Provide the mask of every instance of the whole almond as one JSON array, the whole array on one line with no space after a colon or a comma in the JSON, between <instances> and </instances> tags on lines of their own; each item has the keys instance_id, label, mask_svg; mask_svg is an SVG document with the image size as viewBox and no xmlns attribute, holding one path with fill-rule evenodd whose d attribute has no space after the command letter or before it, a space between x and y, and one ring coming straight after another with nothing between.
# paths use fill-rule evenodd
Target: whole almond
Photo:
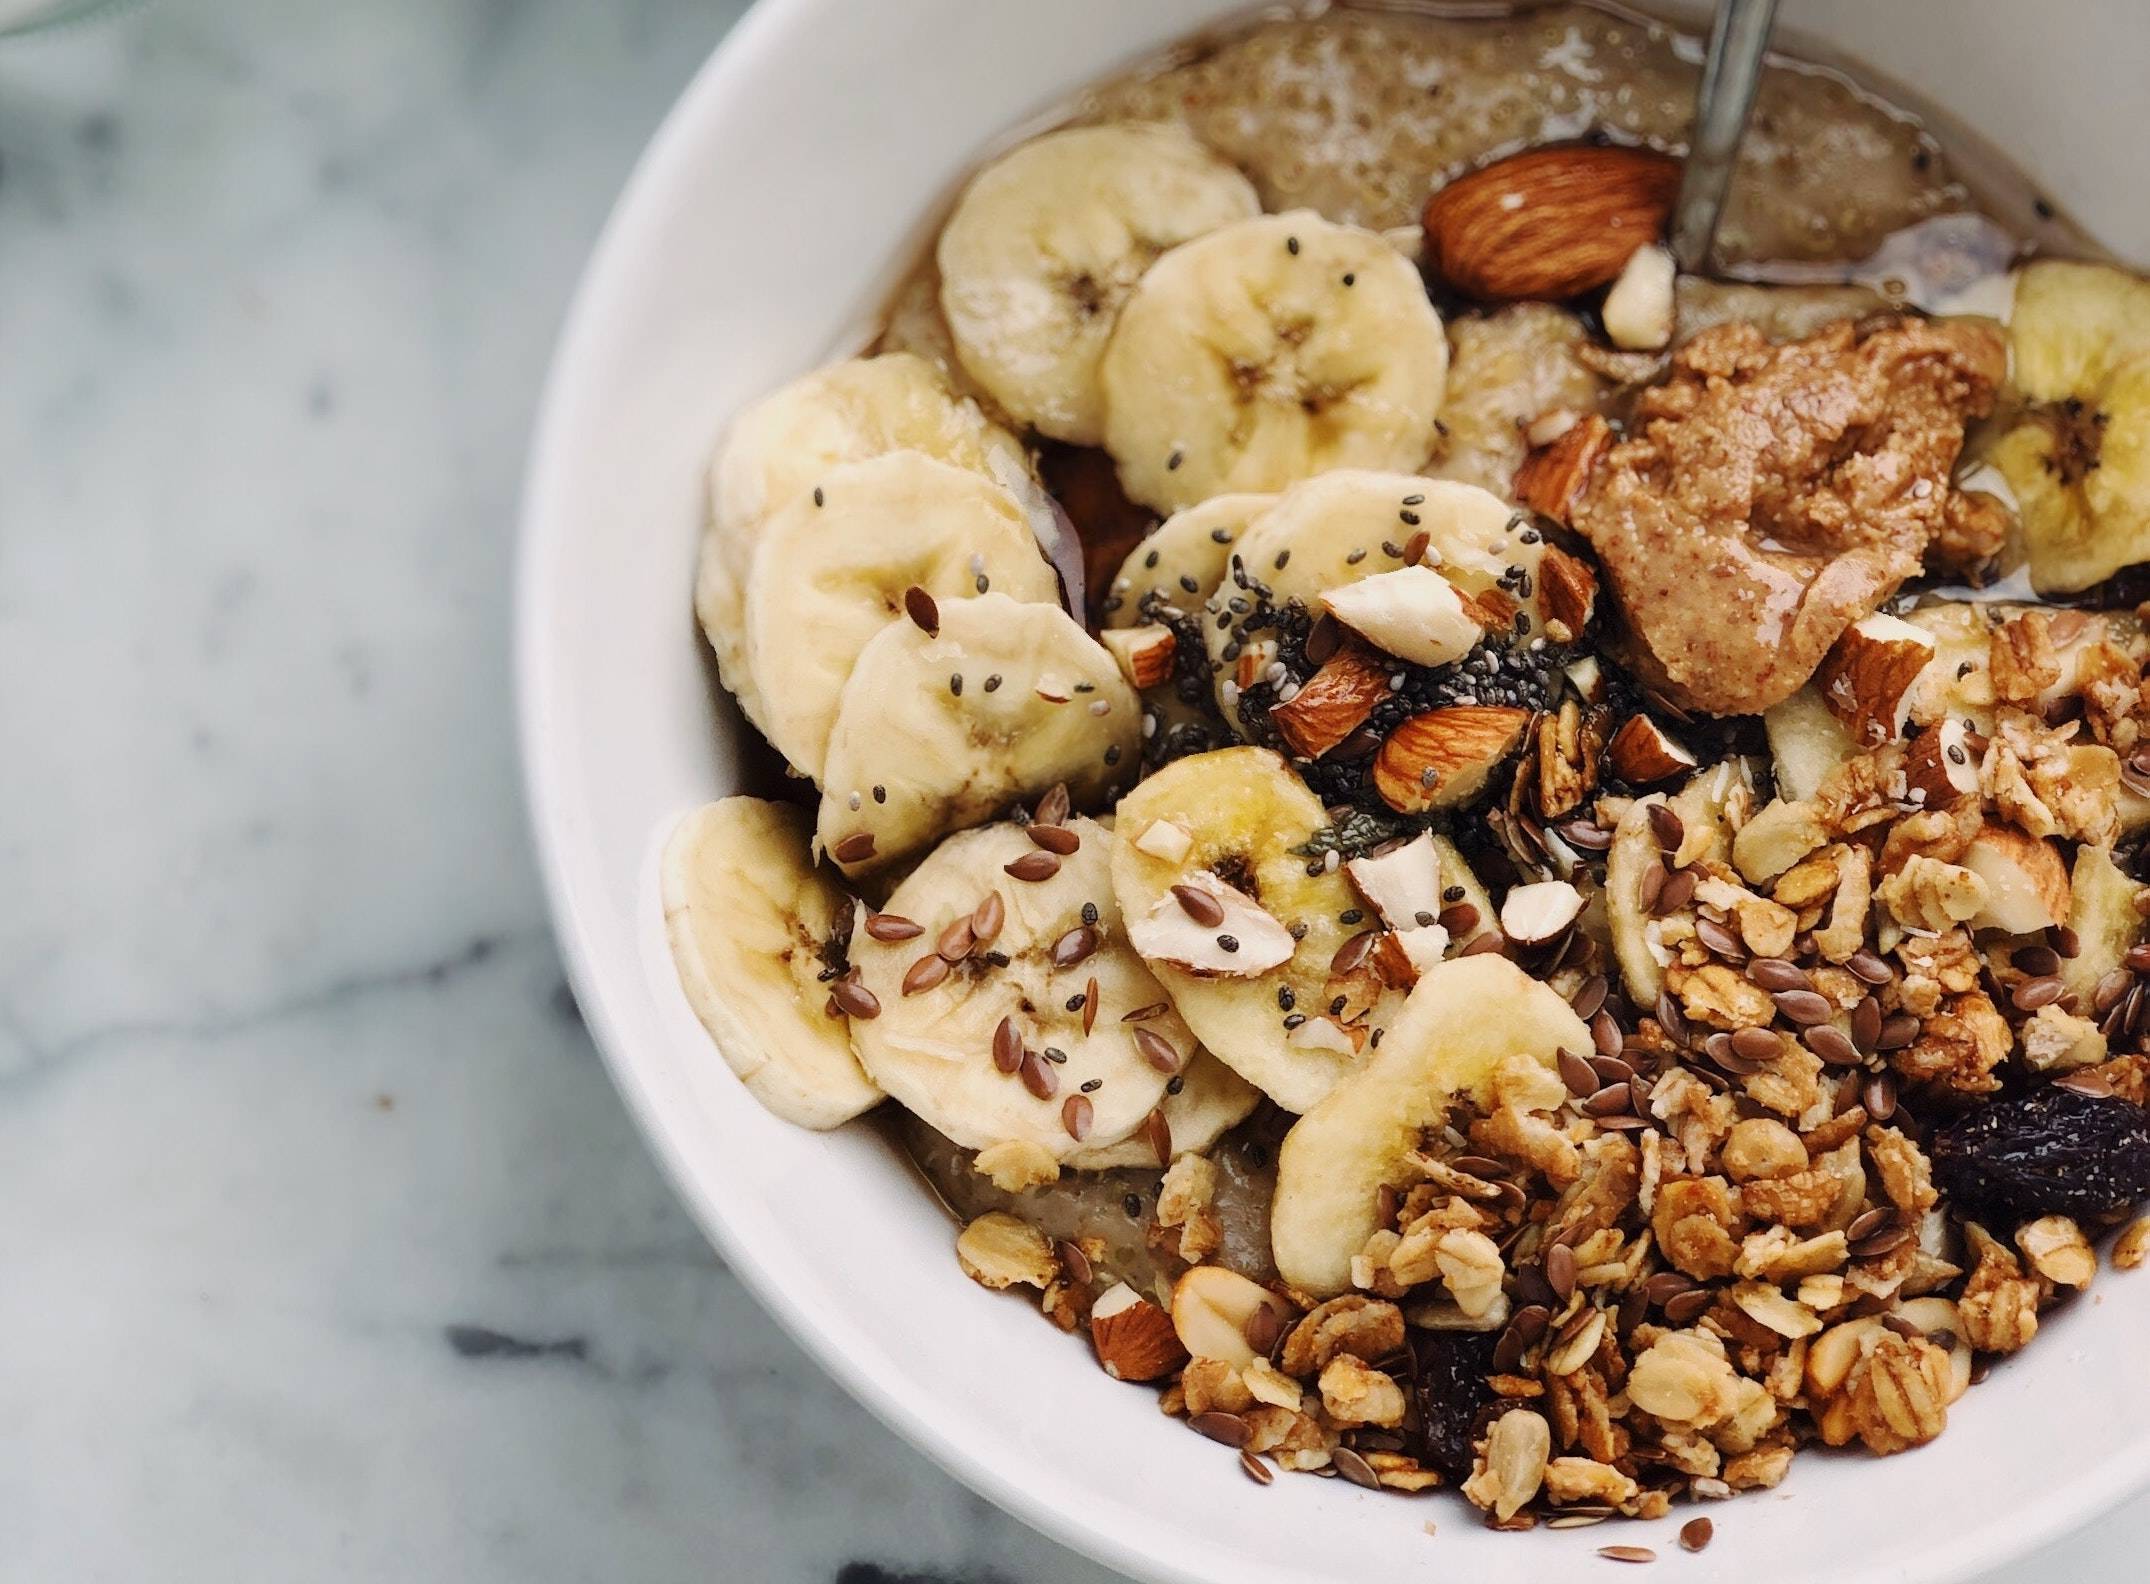
<instances>
[{"instance_id":1,"label":"whole almond","mask_svg":"<svg viewBox=\"0 0 2150 1584\"><path fill-rule=\"evenodd\" d=\"M1498 161L1448 183L1431 196L1424 211L1425 261L1434 275L1465 295L1492 301L1564 300L1613 282L1637 249L1662 235L1678 188L1680 162L1646 149L1568 145L1529 150Z\"/></svg>"}]
</instances>

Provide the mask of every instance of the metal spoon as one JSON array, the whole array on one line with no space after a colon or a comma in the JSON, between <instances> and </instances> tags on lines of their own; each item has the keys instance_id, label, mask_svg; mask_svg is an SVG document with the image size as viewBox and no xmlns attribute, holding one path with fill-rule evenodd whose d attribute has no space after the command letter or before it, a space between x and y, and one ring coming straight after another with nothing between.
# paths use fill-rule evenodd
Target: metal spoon
<instances>
[{"instance_id":1,"label":"metal spoon","mask_svg":"<svg viewBox=\"0 0 2150 1584\"><path fill-rule=\"evenodd\" d=\"M1733 169L1736 153L1751 111L1777 7L1777 0L1719 0L1697 96L1690 150L1685 165L1670 232L1672 250L1682 270L1699 271L1708 259Z\"/></svg>"}]
</instances>

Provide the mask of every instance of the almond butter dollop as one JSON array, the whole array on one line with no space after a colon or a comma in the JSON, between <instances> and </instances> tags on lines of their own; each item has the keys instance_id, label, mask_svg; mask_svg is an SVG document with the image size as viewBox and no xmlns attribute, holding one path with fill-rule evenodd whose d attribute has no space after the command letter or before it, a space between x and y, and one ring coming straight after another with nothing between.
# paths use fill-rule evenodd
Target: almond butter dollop
<instances>
[{"instance_id":1,"label":"almond butter dollop","mask_svg":"<svg viewBox=\"0 0 2150 1584\"><path fill-rule=\"evenodd\" d=\"M1720 715L1756 713L1787 697L1807 680L1838 636L1919 570L1935 542L1952 561L1967 553L1949 478L1969 422L1990 412L2007 365L2003 335L1984 322L1891 318L1833 325L1805 339L1772 346L1752 324L1731 323L1703 332L1674 357L1667 381L1640 396L1627 439L1609 452L1575 511L1574 526L1594 545L1626 624L1639 674L1678 704Z\"/></svg>"}]
</instances>

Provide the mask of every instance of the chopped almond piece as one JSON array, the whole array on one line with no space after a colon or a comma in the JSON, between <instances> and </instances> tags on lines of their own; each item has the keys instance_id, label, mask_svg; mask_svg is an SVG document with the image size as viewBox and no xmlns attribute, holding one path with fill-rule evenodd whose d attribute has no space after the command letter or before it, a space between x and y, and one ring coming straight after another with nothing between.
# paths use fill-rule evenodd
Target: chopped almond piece
<instances>
[{"instance_id":1,"label":"chopped almond piece","mask_svg":"<svg viewBox=\"0 0 2150 1584\"><path fill-rule=\"evenodd\" d=\"M1907 721L1913 686L1936 651L1935 636L1897 617L1877 613L1858 620L1838 638L1815 673L1814 682L1832 713L1850 729L1856 742L1868 747L1901 736Z\"/></svg>"},{"instance_id":2,"label":"chopped almond piece","mask_svg":"<svg viewBox=\"0 0 2150 1584\"><path fill-rule=\"evenodd\" d=\"M1377 791L1392 808L1409 814L1450 807L1466 802L1483 788L1492 771L1514 751L1531 719L1529 710L1496 706L1451 706L1421 713L1401 723L1381 747L1372 774Z\"/></svg>"},{"instance_id":3,"label":"chopped almond piece","mask_svg":"<svg viewBox=\"0 0 2150 1584\"><path fill-rule=\"evenodd\" d=\"M1607 748L1607 762L1618 778L1637 786L1653 786L1696 769L1697 758L1646 714L1637 714L1628 718L1614 734Z\"/></svg>"},{"instance_id":4,"label":"chopped almond piece","mask_svg":"<svg viewBox=\"0 0 2150 1584\"><path fill-rule=\"evenodd\" d=\"M1172 677L1177 647L1177 637L1170 628L1159 625L1145 625L1131 628L1105 630L1099 634L1100 640L1113 655L1129 685L1141 691L1162 685Z\"/></svg>"},{"instance_id":5,"label":"chopped almond piece","mask_svg":"<svg viewBox=\"0 0 2150 1584\"><path fill-rule=\"evenodd\" d=\"M1114 1379L1132 1382L1160 1380L1185 1364L1190 1356L1177 1335L1171 1315L1121 1282L1100 1296L1089 1313L1091 1337L1101 1368Z\"/></svg>"},{"instance_id":6,"label":"chopped almond piece","mask_svg":"<svg viewBox=\"0 0 2150 1584\"><path fill-rule=\"evenodd\" d=\"M1253 898L1208 870L1199 870L1158 900L1146 917L1129 922L1128 941L1144 958L1167 963L1205 977L1255 977L1292 959L1296 944L1288 929ZM1213 918L1199 918L1178 893L1188 890L1203 894L1214 906Z\"/></svg>"},{"instance_id":7,"label":"chopped almond piece","mask_svg":"<svg viewBox=\"0 0 2150 1584\"><path fill-rule=\"evenodd\" d=\"M1530 453L1516 473L1512 488L1515 500L1565 527L1575 503L1587 489L1592 472L1614 442L1611 427L1603 417L1590 413L1567 429L1550 443Z\"/></svg>"},{"instance_id":8,"label":"chopped almond piece","mask_svg":"<svg viewBox=\"0 0 2150 1584\"><path fill-rule=\"evenodd\" d=\"M1906 752L1905 769L1907 786L1916 800L1931 809L1945 808L1978 791L1978 761L1966 745L1967 729L1962 719L1950 715L1921 731L1911 741Z\"/></svg>"},{"instance_id":9,"label":"chopped almond piece","mask_svg":"<svg viewBox=\"0 0 2150 1584\"><path fill-rule=\"evenodd\" d=\"M1428 566L1414 565L1368 577L1325 592L1321 603L1341 623L1379 649L1417 666L1443 666L1469 653L1484 633L1462 596L1448 579Z\"/></svg>"},{"instance_id":10,"label":"chopped almond piece","mask_svg":"<svg viewBox=\"0 0 2150 1584\"><path fill-rule=\"evenodd\" d=\"M1549 629L1555 624L1566 630L1566 642L1579 635L1587 628L1595 613L1598 582L1595 572L1588 564L1556 547L1548 546L1541 559L1538 582Z\"/></svg>"},{"instance_id":11,"label":"chopped almond piece","mask_svg":"<svg viewBox=\"0 0 2150 1584\"><path fill-rule=\"evenodd\" d=\"M1309 678L1290 701L1273 706L1269 716L1293 753L1315 760L1331 751L1358 729L1389 691L1390 667L1369 651L1354 645L1338 651Z\"/></svg>"}]
</instances>

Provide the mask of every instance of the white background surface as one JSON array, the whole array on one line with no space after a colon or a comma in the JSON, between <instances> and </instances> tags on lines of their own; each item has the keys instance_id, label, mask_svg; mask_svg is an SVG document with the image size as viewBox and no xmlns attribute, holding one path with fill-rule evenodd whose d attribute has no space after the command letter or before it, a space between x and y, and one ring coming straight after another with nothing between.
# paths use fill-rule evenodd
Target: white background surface
<instances>
[{"instance_id":1,"label":"white background surface","mask_svg":"<svg viewBox=\"0 0 2150 1584\"><path fill-rule=\"evenodd\" d=\"M516 487L537 380L580 259L636 149L738 7L723 0L397 0L352 7L179 0L110 27L0 47L0 1566L6 1580L829 1580L1098 1581L1106 1575L1033 1537L948 1482L826 1384L721 1270L647 1164L564 993L524 844L507 693L507 583ZM2150 1530L2144 1505L2007 1574L2008 1582L2134 1579Z\"/></svg>"}]
</instances>

